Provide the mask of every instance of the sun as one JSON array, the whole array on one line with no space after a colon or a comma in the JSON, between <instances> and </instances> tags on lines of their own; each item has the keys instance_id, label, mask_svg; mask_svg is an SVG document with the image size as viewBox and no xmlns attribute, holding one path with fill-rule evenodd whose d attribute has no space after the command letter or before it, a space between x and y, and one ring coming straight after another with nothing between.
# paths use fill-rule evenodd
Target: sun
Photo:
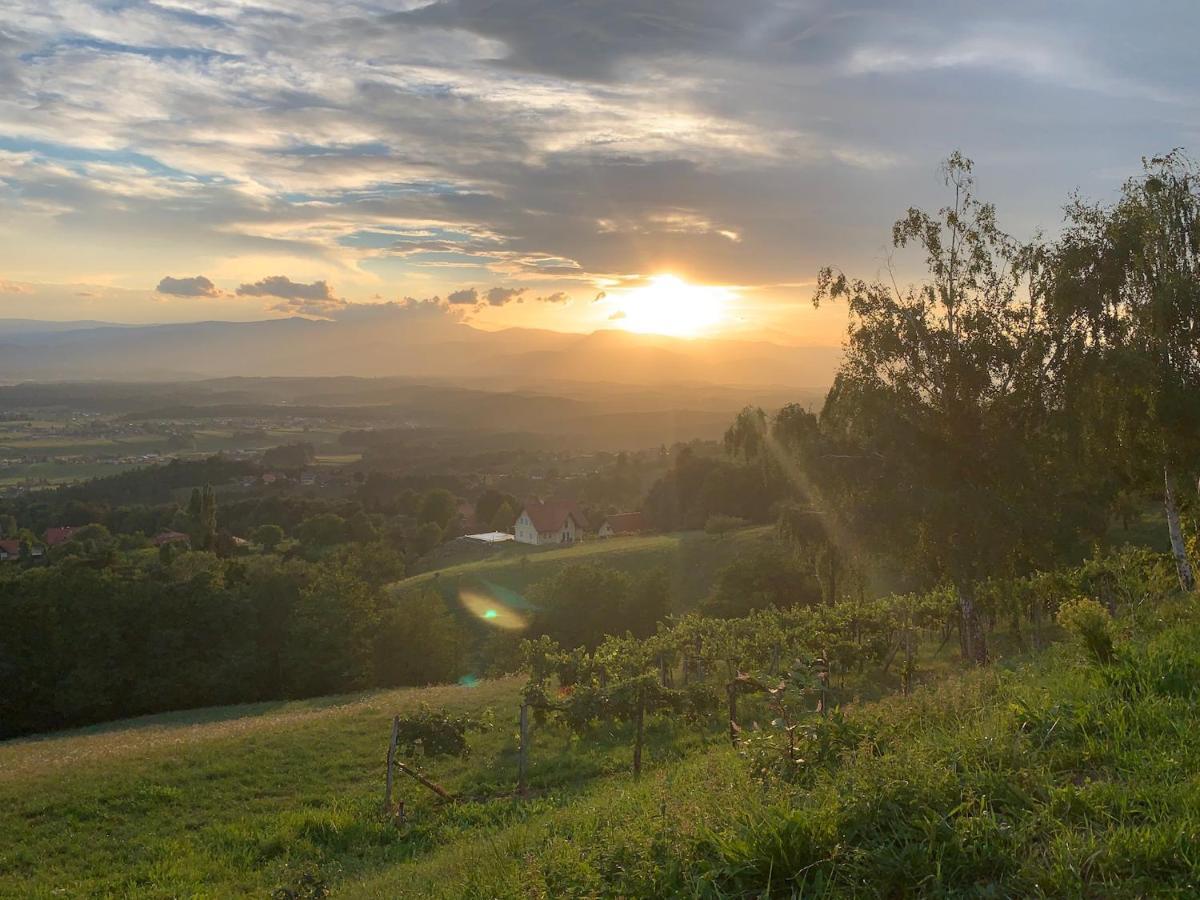
<instances>
[{"instance_id":1,"label":"sun","mask_svg":"<svg viewBox=\"0 0 1200 900\"><path fill-rule=\"evenodd\" d=\"M727 305L732 295L728 289L714 286L692 285L671 274L660 274L650 279L648 284L619 293L609 295L616 309L611 318L618 327L632 332L658 334L679 337L695 337L714 330L725 318Z\"/></svg>"}]
</instances>

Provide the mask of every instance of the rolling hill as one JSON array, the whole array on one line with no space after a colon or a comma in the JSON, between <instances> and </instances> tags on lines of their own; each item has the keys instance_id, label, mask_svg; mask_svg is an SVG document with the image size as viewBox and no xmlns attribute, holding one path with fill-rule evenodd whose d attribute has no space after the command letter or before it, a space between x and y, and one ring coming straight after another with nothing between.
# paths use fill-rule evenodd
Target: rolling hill
<instances>
[{"instance_id":1,"label":"rolling hill","mask_svg":"<svg viewBox=\"0 0 1200 900\"><path fill-rule=\"evenodd\" d=\"M357 310L334 322L292 318L243 323L217 322L153 325L114 325L88 322L40 323L23 320L0 320L0 379L58 381L77 379L164 380L231 376L409 376L484 381L507 388L540 386L567 381L631 385L712 384L823 390L831 381L841 350L828 347L794 348L766 342L716 339L689 340L611 330L579 335L528 328L486 332L441 315L416 315L402 307L383 305L377 309Z\"/></svg>"},{"instance_id":2,"label":"rolling hill","mask_svg":"<svg viewBox=\"0 0 1200 900\"><path fill-rule=\"evenodd\" d=\"M367 897L784 896L1191 896L1195 885L1200 716L1195 700L1200 625L1193 604L1164 605L1124 625L1128 635L1119 666L1088 664L1069 646L946 679L906 697L854 704L812 727L829 749L812 758L800 783L764 789L717 722L703 728L653 719L647 730L647 767L640 781L629 775L629 726L597 726L583 742L554 725L535 726L529 798L514 798L516 679L169 714L0 744L0 897L222 897L246 895ZM415 760L426 774L466 799L447 805L407 780L397 789L408 810L399 828L380 813L389 718L424 703L494 719L496 728L472 736L469 759Z\"/></svg>"}]
</instances>

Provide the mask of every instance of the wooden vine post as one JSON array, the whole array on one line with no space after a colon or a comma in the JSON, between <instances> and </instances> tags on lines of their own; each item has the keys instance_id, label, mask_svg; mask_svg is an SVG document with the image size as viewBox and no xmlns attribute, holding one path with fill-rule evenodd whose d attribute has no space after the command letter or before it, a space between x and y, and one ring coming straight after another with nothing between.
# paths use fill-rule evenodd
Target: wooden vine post
<instances>
[{"instance_id":1,"label":"wooden vine post","mask_svg":"<svg viewBox=\"0 0 1200 900\"><path fill-rule=\"evenodd\" d=\"M519 720L518 786L518 794L524 796L527 792L527 782L529 739L529 709L528 704L523 702L520 707Z\"/></svg>"},{"instance_id":2,"label":"wooden vine post","mask_svg":"<svg viewBox=\"0 0 1200 900\"><path fill-rule=\"evenodd\" d=\"M737 685L736 681L732 681L727 686L729 725L729 732L731 743L736 746L739 728L737 722Z\"/></svg>"},{"instance_id":3,"label":"wooden vine post","mask_svg":"<svg viewBox=\"0 0 1200 900\"><path fill-rule=\"evenodd\" d=\"M385 793L383 808L383 814L387 816L391 815L392 807L394 768L399 732L399 716L394 716L392 725L392 729L387 754Z\"/></svg>"},{"instance_id":4,"label":"wooden vine post","mask_svg":"<svg viewBox=\"0 0 1200 900\"><path fill-rule=\"evenodd\" d=\"M637 695L636 726L636 733L633 760L633 771L635 777L640 777L644 736L645 690L645 685L639 685Z\"/></svg>"}]
</instances>

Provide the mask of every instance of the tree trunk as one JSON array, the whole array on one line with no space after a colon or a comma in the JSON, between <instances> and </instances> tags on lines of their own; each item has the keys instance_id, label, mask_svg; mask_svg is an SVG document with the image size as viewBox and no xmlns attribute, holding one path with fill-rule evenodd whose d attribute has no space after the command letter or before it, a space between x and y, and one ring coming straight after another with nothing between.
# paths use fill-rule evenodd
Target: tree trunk
<instances>
[{"instance_id":1,"label":"tree trunk","mask_svg":"<svg viewBox=\"0 0 1200 900\"><path fill-rule=\"evenodd\" d=\"M1184 541L1178 505L1176 499L1174 479L1169 467L1164 465L1164 505L1166 513L1172 551L1176 564L1181 589L1187 594L1195 590L1195 578Z\"/></svg>"},{"instance_id":2,"label":"tree trunk","mask_svg":"<svg viewBox=\"0 0 1200 900\"><path fill-rule=\"evenodd\" d=\"M988 661L988 656L986 639L982 629L978 612L973 602L970 598L964 596L960 599L961 619L961 625L965 655L965 659L979 665L986 665Z\"/></svg>"}]
</instances>

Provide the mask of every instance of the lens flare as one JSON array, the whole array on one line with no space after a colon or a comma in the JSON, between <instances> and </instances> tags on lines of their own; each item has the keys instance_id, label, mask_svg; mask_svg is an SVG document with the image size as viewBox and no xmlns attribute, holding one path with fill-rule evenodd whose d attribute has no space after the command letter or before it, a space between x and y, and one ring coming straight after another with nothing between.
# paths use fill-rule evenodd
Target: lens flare
<instances>
[{"instance_id":1,"label":"lens flare","mask_svg":"<svg viewBox=\"0 0 1200 900\"><path fill-rule=\"evenodd\" d=\"M516 608L511 599L507 602L496 594L500 592L468 588L459 591L459 600L464 609L470 614L490 626L511 631L519 631L525 629L529 623L527 614Z\"/></svg>"}]
</instances>

